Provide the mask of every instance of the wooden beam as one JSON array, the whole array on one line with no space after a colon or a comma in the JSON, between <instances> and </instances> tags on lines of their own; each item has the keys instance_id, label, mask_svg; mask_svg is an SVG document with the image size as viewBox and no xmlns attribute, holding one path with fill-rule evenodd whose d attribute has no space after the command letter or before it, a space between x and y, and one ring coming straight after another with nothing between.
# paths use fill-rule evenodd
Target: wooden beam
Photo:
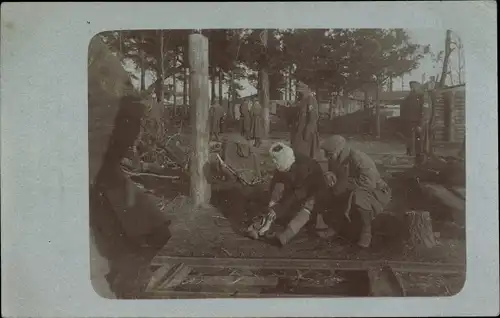
<instances>
[{"instance_id":1,"label":"wooden beam","mask_svg":"<svg viewBox=\"0 0 500 318\"><path fill-rule=\"evenodd\" d=\"M163 281L159 287L161 289L166 289L174 287L180 284L188 276L192 269L188 266L182 263L177 265L177 266L173 271L171 275L166 278L164 282Z\"/></svg>"},{"instance_id":2,"label":"wooden beam","mask_svg":"<svg viewBox=\"0 0 500 318\"><path fill-rule=\"evenodd\" d=\"M162 265L166 263L182 263L195 268L198 266L207 267L251 268L266 269L314 269L318 270L322 269L347 270L365 270L385 266L390 266L394 271L405 272L453 274L465 272L465 264L457 263L436 263L416 262L394 261L352 260L316 259L275 259L265 258L220 258L198 257L181 257L158 255L152 261L151 265Z\"/></svg>"},{"instance_id":3,"label":"wooden beam","mask_svg":"<svg viewBox=\"0 0 500 318\"><path fill-rule=\"evenodd\" d=\"M189 61L191 74L190 75L190 94L192 129L194 130L192 136L192 154L190 164L190 181L191 185L190 192L195 207L201 205L207 204L210 199L210 187L207 180L206 169L209 159L209 138L208 115L210 102L209 97L209 77L208 68L209 64L208 55L208 39L200 34L191 34L189 37Z\"/></svg>"}]
</instances>

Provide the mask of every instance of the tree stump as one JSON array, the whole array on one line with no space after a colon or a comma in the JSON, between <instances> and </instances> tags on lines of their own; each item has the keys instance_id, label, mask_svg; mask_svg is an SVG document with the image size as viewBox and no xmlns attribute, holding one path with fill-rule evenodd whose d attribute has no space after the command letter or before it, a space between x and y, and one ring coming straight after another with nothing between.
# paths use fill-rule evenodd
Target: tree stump
<instances>
[{"instance_id":1,"label":"tree stump","mask_svg":"<svg viewBox=\"0 0 500 318\"><path fill-rule=\"evenodd\" d=\"M417 211L413 210L413 211L406 212L407 221L409 230L409 240L412 248L421 249L427 249L435 247L437 244L435 235L432 226L432 222L429 211Z\"/></svg>"}]
</instances>

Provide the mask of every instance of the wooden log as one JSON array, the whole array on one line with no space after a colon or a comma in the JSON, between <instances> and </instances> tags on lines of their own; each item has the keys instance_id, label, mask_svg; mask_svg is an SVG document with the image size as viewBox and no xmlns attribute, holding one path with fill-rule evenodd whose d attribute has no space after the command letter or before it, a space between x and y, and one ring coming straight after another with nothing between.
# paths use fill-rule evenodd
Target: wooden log
<instances>
[{"instance_id":1,"label":"wooden log","mask_svg":"<svg viewBox=\"0 0 500 318\"><path fill-rule=\"evenodd\" d=\"M420 183L420 186L424 194L425 195L432 200L437 202L449 210L449 212L457 222L463 222L465 218L465 200L447 189L443 186L438 184L432 183Z\"/></svg>"},{"instance_id":2,"label":"wooden log","mask_svg":"<svg viewBox=\"0 0 500 318\"><path fill-rule=\"evenodd\" d=\"M191 117L193 131L191 144L193 148L190 163L190 179L191 183L190 194L193 200L194 206L208 204L211 194L210 186L207 179L207 169L209 158L209 133L208 120L210 100L209 99L209 77L208 68L209 64L208 55L208 39L200 34L190 34L189 39L190 86Z\"/></svg>"}]
</instances>

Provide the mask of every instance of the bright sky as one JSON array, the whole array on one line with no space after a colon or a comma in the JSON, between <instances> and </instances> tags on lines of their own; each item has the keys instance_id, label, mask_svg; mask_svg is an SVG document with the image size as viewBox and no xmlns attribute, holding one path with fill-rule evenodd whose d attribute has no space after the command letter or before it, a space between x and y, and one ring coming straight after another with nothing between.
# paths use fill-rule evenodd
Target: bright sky
<instances>
[{"instance_id":1,"label":"bright sky","mask_svg":"<svg viewBox=\"0 0 500 318\"><path fill-rule=\"evenodd\" d=\"M410 80L422 81L422 76L425 75L425 79L429 80L430 76L435 76L441 73L442 62L437 64L433 62L430 56L428 56L421 60L420 67L409 74L405 75L403 79L399 78L393 80L393 89L395 90L408 89L408 84ZM432 52L437 53L444 49L446 30L428 29L413 29L411 30L407 30L413 42L419 44L425 45L429 44ZM255 88L250 85L246 80L240 82L246 88L240 92L241 96L245 96L257 93ZM450 57L451 70L458 70L458 62L456 54L452 54ZM146 87L154 81L151 75L147 73L146 80ZM223 87L224 95L227 91L227 87ZM139 81L135 79L134 84L139 85ZM126 67L132 72L132 67Z\"/></svg>"}]
</instances>

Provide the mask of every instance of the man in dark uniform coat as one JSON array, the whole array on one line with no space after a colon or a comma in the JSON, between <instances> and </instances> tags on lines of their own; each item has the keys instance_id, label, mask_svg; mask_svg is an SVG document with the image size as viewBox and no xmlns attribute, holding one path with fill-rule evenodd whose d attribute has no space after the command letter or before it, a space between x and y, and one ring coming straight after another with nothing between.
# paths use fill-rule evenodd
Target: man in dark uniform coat
<instances>
[{"instance_id":1,"label":"man in dark uniform coat","mask_svg":"<svg viewBox=\"0 0 500 318\"><path fill-rule=\"evenodd\" d=\"M263 109L258 101L254 101L252 107L250 111L250 136L254 141L254 146L258 148L260 145L265 132L264 131Z\"/></svg>"},{"instance_id":2,"label":"man in dark uniform coat","mask_svg":"<svg viewBox=\"0 0 500 318\"><path fill-rule=\"evenodd\" d=\"M210 132L211 136L215 141L219 140L219 135L221 132L221 123L224 112L222 108L218 103L214 103L210 108L209 112L209 116Z\"/></svg>"},{"instance_id":3,"label":"man in dark uniform coat","mask_svg":"<svg viewBox=\"0 0 500 318\"><path fill-rule=\"evenodd\" d=\"M428 134L428 126L430 117L431 105L431 97L421 84L415 81L410 82L411 91L401 105L401 117L403 125L404 134L407 139L407 155L415 155L417 163L421 163L424 159L425 153L425 146L427 142Z\"/></svg>"},{"instance_id":4,"label":"man in dark uniform coat","mask_svg":"<svg viewBox=\"0 0 500 318\"><path fill-rule=\"evenodd\" d=\"M315 159L319 151L319 136L318 131L319 109L316 99L312 94L308 86L301 82L299 82L297 89L301 96L301 98L297 106L297 116L292 129L291 138L291 145L295 152L303 154Z\"/></svg>"}]
</instances>

